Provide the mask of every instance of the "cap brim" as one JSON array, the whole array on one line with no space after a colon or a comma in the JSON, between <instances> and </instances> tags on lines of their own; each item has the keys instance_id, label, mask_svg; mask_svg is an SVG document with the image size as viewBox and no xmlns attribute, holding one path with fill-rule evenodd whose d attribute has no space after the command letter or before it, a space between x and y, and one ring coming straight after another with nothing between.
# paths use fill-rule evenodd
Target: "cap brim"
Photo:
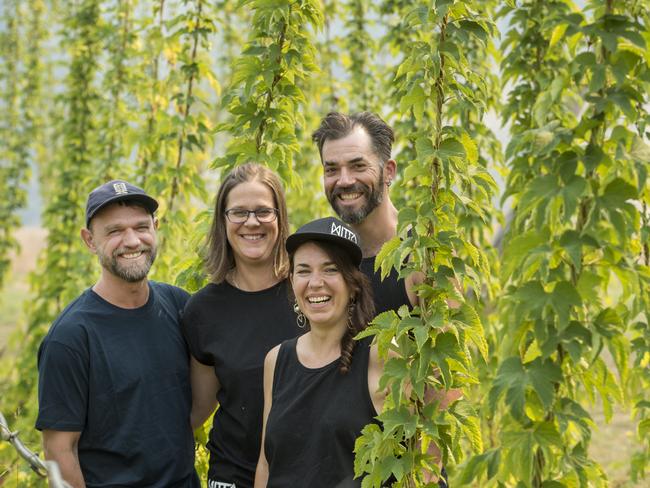
<instances>
[{"instance_id":1,"label":"cap brim","mask_svg":"<svg viewBox=\"0 0 650 488\"><path fill-rule=\"evenodd\" d=\"M120 194L122 195L117 195L103 202L101 206L99 206L89 215L87 217L86 225L88 226L91 219L102 209L108 205L122 201L135 201L142 204L152 215L156 211L159 205L157 201L148 195L140 194Z\"/></svg>"},{"instance_id":2,"label":"cap brim","mask_svg":"<svg viewBox=\"0 0 650 488\"><path fill-rule=\"evenodd\" d=\"M285 247L286 247L288 253L292 254L303 244L310 241L318 241L331 243L344 249L348 255L352 258L353 263L358 267L362 260L362 253L360 247L350 241L341 238L337 236L320 233L301 232L300 234L292 234L287 238Z\"/></svg>"}]
</instances>

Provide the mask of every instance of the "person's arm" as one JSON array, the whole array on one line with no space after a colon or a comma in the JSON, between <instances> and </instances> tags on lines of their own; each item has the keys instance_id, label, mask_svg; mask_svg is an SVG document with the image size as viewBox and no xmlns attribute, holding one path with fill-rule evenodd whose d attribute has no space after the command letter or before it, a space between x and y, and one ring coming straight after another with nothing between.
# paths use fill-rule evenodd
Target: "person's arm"
<instances>
[{"instance_id":1,"label":"person's arm","mask_svg":"<svg viewBox=\"0 0 650 488\"><path fill-rule=\"evenodd\" d=\"M388 392L379 388L380 379L383 373L384 363L379 356L377 344L373 344L370 349L368 373L368 385L373 405L379 415L382 411L384 402ZM454 390L444 391L426 388L425 393L425 402L429 403L439 401L439 409L446 409L451 403L459 398L463 393L459 390ZM440 467L441 465L441 453L435 442L429 444L428 452L433 458ZM439 478L432 474L427 473L424 479L428 482L437 482ZM395 352L388 350L389 357L399 357ZM407 384L407 394L411 384Z\"/></svg>"},{"instance_id":2,"label":"person's arm","mask_svg":"<svg viewBox=\"0 0 650 488\"><path fill-rule=\"evenodd\" d=\"M45 459L55 461L58 465L63 479L74 488L85 488L85 483L79 463L77 448L78 442L81 432L69 432L50 430L44 430L42 433L44 453Z\"/></svg>"},{"instance_id":3,"label":"person's arm","mask_svg":"<svg viewBox=\"0 0 650 488\"><path fill-rule=\"evenodd\" d=\"M406 291L410 304L414 307L419 304L419 298L416 291L414 289L417 285L422 284L424 280L424 273L417 271L410 274L405 277L405 285Z\"/></svg>"},{"instance_id":4,"label":"person's arm","mask_svg":"<svg viewBox=\"0 0 650 488\"><path fill-rule=\"evenodd\" d=\"M192 396L191 425L194 431L203 424L206 420L214 411L217 405L217 394L220 388L219 382L213 367L201 363L191 356L190 372Z\"/></svg>"},{"instance_id":5,"label":"person's arm","mask_svg":"<svg viewBox=\"0 0 650 488\"><path fill-rule=\"evenodd\" d=\"M425 393L425 400L428 403L436 401L440 402L439 408L443 410L450 404L462 397L462 391L459 389L442 390L428 389ZM419 303L419 298L413 288L418 285L424 283L424 274L420 272L413 272L405 278L405 283L408 296L413 306ZM446 303L452 309L459 309L462 304L453 298L447 298ZM450 280L459 293L463 292L456 278L451 278ZM445 326L440 329L443 333L448 330L448 326Z\"/></svg>"},{"instance_id":6,"label":"person's arm","mask_svg":"<svg viewBox=\"0 0 650 488\"><path fill-rule=\"evenodd\" d=\"M66 482L75 488L84 488L85 484L78 457L78 444L81 434L87 427L89 379L87 349L84 342L75 335L80 329L73 328L62 335L65 342L46 338L39 348L38 359L39 382L38 387L39 412L36 422L36 428L41 431L45 458L57 463L62 477ZM58 322L61 327L67 326L65 322Z\"/></svg>"},{"instance_id":7,"label":"person's arm","mask_svg":"<svg viewBox=\"0 0 650 488\"><path fill-rule=\"evenodd\" d=\"M380 379L383 373L383 362L378 354L378 348L376 344L370 345L368 372L368 386L374 408L377 414L381 414L385 398L387 394L387 390L380 390L379 385Z\"/></svg>"},{"instance_id":8,"label":"person's arm","mask_svg":"<svg viewBox=\"0 0 650 488\"><path fill-rule=\"evenodd\" d=\"M409 300L412 306L417 306L419 303L419 298L414 288L424 282L424 275L421 271L416 271L406 276L405 281L406 292ZM446 301L447 305L452 309L458 309L461 304L459 301L453 298L447 298ZM452 283L457 290L462 294L462 290L456 278L451 278Z\"/></svg>"},{"instance_id":9,"label":"person's arm","mask_svg":"<svg viewBox=\"0 0 650 488\"><path fill-rule=\"evenodd\" d=\"M264 366L264 400L263 421L260 454L257 465L255 475L254 488L266 488L269 475L268 463L265 454L264 446L266 427L268 416L272 403L272 392L274 372L280 346L277 346L270 350L265 359Z\"/></svg>"}]
</instances>

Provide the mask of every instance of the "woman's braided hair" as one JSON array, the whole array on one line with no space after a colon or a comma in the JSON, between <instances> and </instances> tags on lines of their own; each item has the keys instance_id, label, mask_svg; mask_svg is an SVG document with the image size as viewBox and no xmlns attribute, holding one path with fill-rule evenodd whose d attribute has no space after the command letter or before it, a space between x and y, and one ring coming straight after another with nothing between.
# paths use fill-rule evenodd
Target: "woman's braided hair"
<instances>
[{"instance_id":1,"label":"woman's braided hair","mask_svg":"<svg viewBox=\"0 0 650 488\"><path fill-rule=\"evenodd\" d=\"M322 249L337 267L352 294L353 300L349 305L349 313L346 331L341 340L341 352L339 370L341 374L347 374L350 369L356 344L354 337L360 332L366 328L368 324L374 317L375 308L372 293L371 285L368 279L352 261L349 255L339 246L329 242L315 240L311 241ZM289 255L290 267L290 273L293 274L295 252Z\"/></svg>"}]
</instances>

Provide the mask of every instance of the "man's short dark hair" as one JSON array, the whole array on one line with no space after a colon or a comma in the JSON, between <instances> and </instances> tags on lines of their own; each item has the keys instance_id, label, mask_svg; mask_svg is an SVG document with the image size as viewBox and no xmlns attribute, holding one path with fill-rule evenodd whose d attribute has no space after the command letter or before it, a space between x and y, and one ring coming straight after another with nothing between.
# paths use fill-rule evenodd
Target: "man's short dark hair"
<instances>
[{"instance_id":1,"label":"man's short dark hair","mask_svg":"<svg viewBox=\"0 0 650 488\"><path fill-rule=\"evenodd\" d=\"M322 149L325 141L341 139L351 133L354 128L358 126L362 127L368 134L371 140L373 150L379 158L382 166L387 161L391 159L391 155L392 145L394 141L394 133L391 127L387 125L385 121L376 114L369 112L363 112L347 115L337 112L330 112L323 119L319 127L312 135L312 140L317 144L322 161Z\"/></svg>"}]
</instances>

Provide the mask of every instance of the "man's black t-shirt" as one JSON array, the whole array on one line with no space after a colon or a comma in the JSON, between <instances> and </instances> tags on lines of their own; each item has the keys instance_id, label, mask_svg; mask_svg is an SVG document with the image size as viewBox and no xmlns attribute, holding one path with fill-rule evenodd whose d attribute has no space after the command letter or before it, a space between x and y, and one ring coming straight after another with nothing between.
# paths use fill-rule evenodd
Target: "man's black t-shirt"
<instances>
[{"instance_id":1,"label":"man's black t-shirt","mask_svg":"<svg viewBox=\"0 0 650 488\"><path fill-rule=\"evenodd\" d=\"M38 355L39 379L39 411L36 426L39 430L81 432L78 447L79 461L87 487L117 487L132 486L156 488L199 487L194 467L194 445L190 421L191 395L189 376L189 355L179 327L179 316L188 298L187 292L166 284L149 282L149 298L144 306L134 309L125 309L114 306L89 289L68 306L54 323L40 347Z\"/></svg>"},{"instance_id":2,"label":"man's black t-shirt","mask_svg":"<svg viewBox=\"0 0 650 488\"><path fill-rule=\"evenodd\" d=\"M375 314L378 315L383 312L390 310L396 311L403 305L407 305L410 309L411 305L408 296L404 279L400 279L398 273L395 269L391 269L389 274L383 281L381 278L381 270L375 272L374 268L376 256L372 256L363 259L360 265L360 269L371 281L375 306Z\"/></svg>"},{"instance_id":3,"label":"man's black t-shirt","mask_svg":"<svg viewBox=\"0 0 650 488\"><path fill-rule=\"evenodd\" d=\"M226 282L208 285L191 297L186 307L183 318L183 330L193 356L200 362L214 367L220 386L217 396L219 407L215 414L207 446L210 452L210 464L208 476L215 486L235 484L237 488L252 487L260 449L263 411L263 370L264 358L269 350L283 341L301 334L305 330L298 327L288 292L288 280L284 280L272 287L258 292L248 292L237 289Z\"/></svg>"}]
</instances>

